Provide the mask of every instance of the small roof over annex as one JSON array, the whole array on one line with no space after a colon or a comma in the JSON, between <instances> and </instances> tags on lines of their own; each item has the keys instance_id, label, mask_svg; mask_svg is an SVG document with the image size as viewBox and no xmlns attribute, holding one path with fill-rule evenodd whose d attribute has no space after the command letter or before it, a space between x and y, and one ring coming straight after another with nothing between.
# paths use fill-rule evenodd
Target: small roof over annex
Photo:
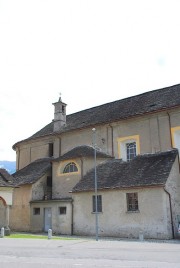
<instances>
[{"instance_id":1,"label":"small roof over annex","mask_svg":"<svg viewBox=\"0 0 180 268\"><path fill-rule=\"evenodd\" d=\"M89 157L94 157L94 148L90 146L84 145L80 146L75 147L67 152L61 156L53 160L54 161L59 161L66 160L74 158ZM98 150L97 149L96 154L97 158L111 158L113 157L105 153Z\"/></svg>"},{"instance_id":2,"label":"small roof over annex","mask_svg":"<svg viewBox=\"0 0 180 268\"><path fill-rule=\"evenodd\" d=\"M34 183L44 175L47 174L45 173L51 169L51 163L52 159L50 158L41 158L43 159L39 159L31 163L25 167L18 171L13 174L12 174L14 178L14 182L19 186L19 185L28 184L32 184Z\"/></svg>"},{"instance_id":3,"label":"small roof over annex","mask_svg":"<svg viewBox=\"0 0 180 268\"><path fill-rule=\"evenodd\" d=\"M154 154L150 154L140 155L136 157L132 160L128 162L124 162L120 159L116 159L110 160L104 163L97 166L97 172L98 190L109 189L119 189L135 187L160 186L164 186L168 178L173 164L178 154L177 150L173 150L171 151L163 152ZM71 192L94 191L94 169L92 169L78 182Z\"/></svg>"},{"instance_id":4,"label":"small roof over annex","mask_svg":"<svg viewBox=\"0 0 180 268\"><path fill-rule=\"evenodd\" d=\"M8 173L6 169L0 168L0 187L15 187L14 179L13 176Z\"/></svg>"}]
</instances>

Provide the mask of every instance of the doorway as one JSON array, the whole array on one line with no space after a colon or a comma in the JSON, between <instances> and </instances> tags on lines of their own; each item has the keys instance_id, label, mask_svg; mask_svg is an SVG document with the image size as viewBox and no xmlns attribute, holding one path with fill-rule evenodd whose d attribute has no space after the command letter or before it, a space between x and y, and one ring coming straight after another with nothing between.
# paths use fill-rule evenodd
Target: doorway
<instances>
[{"instance_id":1,"label":"doorway","mask_svg":"<svg viewBox=\"0 0 180 268\"><path fill-rule=\"evenodd\" d=\"M47 232L48 232L49 229L52 229L52 213L51 208L44 208L44 231Z\"/></svg>"}]
</instances>

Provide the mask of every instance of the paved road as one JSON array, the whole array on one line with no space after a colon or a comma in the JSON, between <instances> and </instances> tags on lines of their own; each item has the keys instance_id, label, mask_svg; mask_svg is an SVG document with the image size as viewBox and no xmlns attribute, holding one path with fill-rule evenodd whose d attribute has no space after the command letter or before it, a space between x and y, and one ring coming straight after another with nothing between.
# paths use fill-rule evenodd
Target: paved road
<instances>
[{"instance_id":1,"label":"paved road","mask_svg":"<svg viewBox=\"0 0 180 268\"><path fill-rule=\"evenodd\" d=\"M99 267L106 268L110 267L137 268L175 268L180 267L180 242L176 243L169 242L169 243L131 241L111 241L103 240L97 241L85 239L69 240L51 240L29 239L0 238L0 268L39 268L74 267Z\"/></svg>"}]
</instances>

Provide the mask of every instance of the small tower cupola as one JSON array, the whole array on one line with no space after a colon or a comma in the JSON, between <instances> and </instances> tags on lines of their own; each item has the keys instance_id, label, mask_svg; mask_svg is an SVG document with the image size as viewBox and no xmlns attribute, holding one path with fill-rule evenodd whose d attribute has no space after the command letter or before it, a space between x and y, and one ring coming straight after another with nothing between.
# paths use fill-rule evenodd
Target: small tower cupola
<instances>
[{"instance_id":1,"label":"small tower cupola","mask_svg":"<svg viewBox=\"0 0 180 268\"><path fill-rule=\"evenodd\" d=\"M55 132L60 130L65 124L66 126L66 105L68 104L63 103L61 99L61 97L60 95L58 102L53 103L54 107L54 121L53 119L54 125L54 130Z\"/></svg>"}]
</instances>

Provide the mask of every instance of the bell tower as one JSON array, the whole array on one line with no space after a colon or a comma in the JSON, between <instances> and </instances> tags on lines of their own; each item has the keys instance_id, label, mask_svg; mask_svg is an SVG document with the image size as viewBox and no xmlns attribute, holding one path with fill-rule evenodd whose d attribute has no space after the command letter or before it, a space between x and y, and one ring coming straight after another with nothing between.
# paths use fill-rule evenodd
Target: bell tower
<instances>
[{"instance_id":1,"label":"bell tower","mask_svg":"<svg viewBox=\"0 0 180 268\"><path fill-rule=\"evenodd\" d=\"M53 119L54 125L54 132L60 131L61 128L66 125L66 105L68 104L63 103L61 99L61 97L60 95L58 102L53 103L54 107L54 121Z\"/></svg>"}]
</instances>

